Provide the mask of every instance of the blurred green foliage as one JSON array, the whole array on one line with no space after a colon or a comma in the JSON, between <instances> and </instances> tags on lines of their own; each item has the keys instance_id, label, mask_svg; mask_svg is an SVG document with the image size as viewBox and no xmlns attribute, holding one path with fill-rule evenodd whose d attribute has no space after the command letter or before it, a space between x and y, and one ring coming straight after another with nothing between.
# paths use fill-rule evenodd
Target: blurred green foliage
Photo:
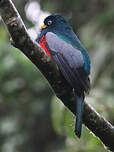
<instances>
[{"instance_id":1,"label":"blurred green foliage","mask_svg":"<svg viewBox=\"0 0 114 152\"><path fill-rule=\"evenodd\" d=\"M74 124L75 118L54 95L48 85L45 79L33 64L18 50L10 45L7 31L2 22L0 20L0 91L0 152L32 152L78 152L103 152L107 151L98 138L96 138L84 125L81 140L77 139L74 134ZM42 0L40 3L42 9L51 12L58 12L65 16L73 27L89 52L92 62L92 73L91 78L92 82L92 86L90 94L86 100L101 114L114 125L114 62L114 44L113 42L114 38L113 34L114 30L114 0L89 0L85 1L81 0L74 1L74 0L57 0ZM24 6L29 1L23 0L14 0L15 4L28 28L32 25L26 18L24 10Z\"/></svg>"},{"instance_id":2,"label":"blurred green foliage","mask_svg":"<svg viewBox=\"0 0 114 152\"><path fill-rule=\"evenodd\" d=\"M39 150L45 149L44 145L49 145L48 141L44 141L45 137L50 138L50 143L54 137L56 142L56 135L53 130L51 123L50 116L50 101L52 97L52 93L49 87L44 78L34 65L18 50L12 47L8 40L8 35L2 23L0 25L0 87L0 140L0 151L7 151L11 152L16 151L37 151L37 145L41 145L41 149L40 147ZM38 138L42 135L42 139Z\"/></svg>"}]
</instances>

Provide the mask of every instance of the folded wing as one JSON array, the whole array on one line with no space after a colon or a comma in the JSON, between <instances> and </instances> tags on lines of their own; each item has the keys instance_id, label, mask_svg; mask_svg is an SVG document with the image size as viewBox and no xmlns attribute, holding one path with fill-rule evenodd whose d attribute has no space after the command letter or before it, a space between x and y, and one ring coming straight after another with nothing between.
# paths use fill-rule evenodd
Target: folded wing
<instances>
[{"instance_id":1,"label":"folded wing","mask_svg":"<svg viewBox=\"0 0 114 152\"><path fill-rule=\"evenodd\" d=\"M85 91L86 93L89 90L90 86L90 84L87 72L84 69L84 63L83 56L81 52L75 48L70 44L65 41L57 36L57 35L51 32L48 32L46 35L46 40L47 46L50 52L51 52L52 58L55 61L59 68L61 72L67 81L68 81L72 88L73 88L78 91L77 92L78 95L82 95L80 94Z\"/></svg>"}]
</instances>

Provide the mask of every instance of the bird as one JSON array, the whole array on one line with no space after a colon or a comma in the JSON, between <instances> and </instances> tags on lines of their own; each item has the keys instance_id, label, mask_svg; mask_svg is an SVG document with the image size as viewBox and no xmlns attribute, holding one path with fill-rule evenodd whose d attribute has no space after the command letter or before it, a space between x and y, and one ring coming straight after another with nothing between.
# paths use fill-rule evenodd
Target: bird
<instances>
[{"instance_id":1,"label":"bird","mask_svg":"<svg viewBox=\"0 0 114 152\"><path fill-rule=\"evenodd\" d=\"M72 90L74 100L75 104L76 114L75 129L74 131L76 136L79 138L81 137L82 126L83 116L84 103L85 93L88 93L90 89L90 81L89 77L91 68L91 63L90 58L87 51L86 50L79 39L74 32L72 28L67 21L62 15L58 14L51 14L45 18L43 24L40 29L40 33L37 38L36 41L43 49L46 53L53 61L56 64L65 80L67 81L70 86Z\"/></svg>"}]
</instances>

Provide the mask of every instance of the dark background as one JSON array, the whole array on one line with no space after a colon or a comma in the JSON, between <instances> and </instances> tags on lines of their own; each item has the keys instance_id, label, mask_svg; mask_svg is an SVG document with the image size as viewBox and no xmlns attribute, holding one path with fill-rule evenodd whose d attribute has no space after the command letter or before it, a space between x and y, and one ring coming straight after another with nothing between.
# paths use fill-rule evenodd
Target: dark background
<instances>
[{"instance_id":1,"label":"dark background","mask_svg":"<svg viewBox=\"0 0 114 152\"><path fill-rule=\"evenodd\" d=\"M74 134L74 117L62 104L55 96L44 77L42 75L32 63L18 50L10 45L7 30L0 19L0 152L98 152L96 151L103 152L107 151L100 141L84 126L81 139L79 140ZM92 85L90 94L86 100L103 116L114 125L114 0L52 0L39 0L40 8L40 16L47 13L59 13L66 17L69 22L88 51L92 61L92 66L91 77ZM27 10L32 14L36 10L26 9L31 5L33 1L21 0L14 0L15 5L22 17L29 31L33 30L38 32L39 26L39 18L37 18L33 21L30 16L26 18Z\"/></svg>"}]
</instances>

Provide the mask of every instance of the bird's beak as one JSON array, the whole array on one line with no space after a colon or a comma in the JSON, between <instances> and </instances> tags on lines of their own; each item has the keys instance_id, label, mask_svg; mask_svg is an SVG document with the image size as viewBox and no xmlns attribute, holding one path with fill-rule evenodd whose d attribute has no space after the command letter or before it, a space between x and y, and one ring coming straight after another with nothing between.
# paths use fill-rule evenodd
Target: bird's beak
<instances>
[{"instance_id":1,"label":"bird's beak","mask_svg":"<svg viewBox=\"0 0 114 152\"><path fill-rule=\"evenodd\" d=\"M44 23L40 28L41 29L45 29L47 27Z\"/></svg>"}]
</instances>

